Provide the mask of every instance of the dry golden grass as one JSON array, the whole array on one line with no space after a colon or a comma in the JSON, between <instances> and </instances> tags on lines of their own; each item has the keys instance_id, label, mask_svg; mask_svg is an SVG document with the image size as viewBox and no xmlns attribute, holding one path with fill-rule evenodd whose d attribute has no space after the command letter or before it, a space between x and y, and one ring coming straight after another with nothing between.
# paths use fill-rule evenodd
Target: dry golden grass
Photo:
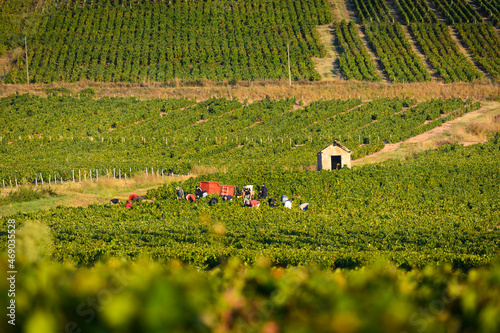
<instances>
[{"instance_id":1,"label":"dry golden grass","mask_svg":"<svg viewBox=\"0 0 500 333\"><path fill-rule=\"evenodd\" d=\"M109 179L104 177L92 182L90 180L79 182L75 182L69 181L62 184L50 185L45 184L44 187L49 187L56 192L57 196L45 198L28 202L16 203L0 206L0 216L9 215L19 211L24 212L29 212L44 209L49 209L60 205L73 207L80 206L85 207L91 204L103 204L108 203L111 198L118 198L125 202L131 194L145 195L147 190L155 188L164 184L179 181L184 181L193 176L169 176L161 177L142 174L138 174L131 178L118 180L119 179ZM12 188L8 187L0 190L2 196L16 190L15 186ZM26 186L35 187L31 184Z\"/></svg>"},{"instance_id":2,"label":"dry golden grass","mask_svg":"<svg viewBox=\"0 0 500 333\"><path fill-rule=\"evenodd\" d=\"M381 82L357 82L335 79L331 79L318 82L293 82L290 88L288 80L276 81L261 81L255 82L241 81L232 86L227 82L212 82L207 80L185 81L177 80L167 83L145 83L137 84L115 83L98 83L86 82L43 84L19 85L0 85L0 98L17 93L28 93L45 96L47 88L66 88L72 91L72 95L77 97L80 90L91 87L95 89L96 93L95 98L106 96L115 97L135 97L140 99L184 97L200 100L204 100L213 97L235 98L242 101L246 99L254 101L268 97L274 99L293 97L305 101L311 101L319 99L337 99L360 98L365 101L383 97L403 97L407 96L419 100L427 100L433 98L451 98L451 97L484 101L489 100L500 100L500 86L495 82L486 80L469 83L461 83L447 84L436 82L412 83L400 83L396 84ZM177 85L172 88L168 85ZM202 84L204 86L193 86Z\"/></svg>"}]
</instances>

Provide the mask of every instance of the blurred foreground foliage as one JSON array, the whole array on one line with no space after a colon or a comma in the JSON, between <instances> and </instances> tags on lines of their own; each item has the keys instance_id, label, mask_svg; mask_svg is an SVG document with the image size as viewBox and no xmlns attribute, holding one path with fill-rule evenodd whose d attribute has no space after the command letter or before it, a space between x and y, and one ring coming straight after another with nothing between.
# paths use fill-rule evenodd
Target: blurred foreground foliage
<instances>
[{"instance_id":1,"label":"blurred foreground foliage","mask_svg":"<svg viewBox=\"0 0 500 333\"><path fill-rule=\"evenodd\" d=\"M405 271L382 259L360 270L325 270L315 267L271 268L269 259L260 256L252 267L235 260L210 271L201 271L177 261L155 262L145 259L132 262L115 258L100 262L92 268L77 269L72 265L41 261L25 264L19 269L16 290L16 327L8 325L4 319L0 325L3 332L13 329L17 332L214 332L430 332L497 332L500 328L500 265L497 261L488 269L473 269L466 273L452 270L450 265ZM0 269L7 272L7 257L3 254ZM1 290L8 289L7 279L0 279ZM2 293L2 302L6 301L7 293Z\"/></svg>"}]
</instances>

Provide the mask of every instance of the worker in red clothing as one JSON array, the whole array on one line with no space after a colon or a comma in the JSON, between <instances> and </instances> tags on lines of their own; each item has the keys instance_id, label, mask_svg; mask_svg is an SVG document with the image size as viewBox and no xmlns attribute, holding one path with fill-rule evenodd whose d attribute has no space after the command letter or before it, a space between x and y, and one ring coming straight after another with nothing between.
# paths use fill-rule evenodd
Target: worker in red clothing
<instances>
[{"instance_id":1,"label":"worker in red clothing","mask_svg":"<svg viewBox=\"0 0 500 333\"><path fill-rule=\"evenodd\" d=\"M129 197L129 200L127 201L131 202L135 199L133 198L139 197L139 196L135 194L131 194Z\"/></svg>"},{"instance_id":2,"label":"worker in red clothing","mask_svg":"<svg viewBox=\"0 0 500 333\"><path fill-rule=\"evenodd\" d=\"M260 202L256 200L251 200L245 199L244 204L247 207L252 207L259 208L260 204Z\"/></svg>"},{"instance_id":3,"label":"worker in red clothing","mask_svg":"<svg viewBox=\"0 0 500 333\"><path fill-rule=\"evenodd\" d=\"M132 207L133 203L134 202L128 202L125 207L125 208L129 208Z\"/></svg>"}]
</instances>

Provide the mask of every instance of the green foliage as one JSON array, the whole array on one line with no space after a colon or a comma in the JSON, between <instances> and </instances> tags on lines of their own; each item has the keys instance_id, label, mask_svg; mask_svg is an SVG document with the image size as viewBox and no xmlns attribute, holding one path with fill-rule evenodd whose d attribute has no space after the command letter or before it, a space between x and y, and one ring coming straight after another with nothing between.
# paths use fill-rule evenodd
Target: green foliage
<instances>
[{"instance_id":1,"label":"green foliage","mask_svg":"<svg viewBox=\"0 0 500 333\"><path fill-rule=\"evenodd\" d=\"M14 191L10 191L6 196L0 198L0 205L3 205L16 202L24 202L36 200L48 196L56 196L57 194L53 189L49 188L35 189L28 187L22 187Z\"/></svg>"},{"instance_id":2,"label":"green foliage","mask_svg":"<svg viewBox=\"0 0 500 333\"><path fill-rule=\"evenodd\" d=\"M483 76L464 55L458 48L457 44L451 37L448 26L441 24L412 23L410 26L413 34L423 50L425 54L430 61L432 65L443 79L445 83L449 83L459 81L463 81L467 82L482 78Z\"/></svg>"},{"instance_id":3,"label":"green foliage","mask_svg":"<svg viewBox=\"0 0 500 333\"><path fill-rule=\"evenodd\" d=\"M410 25L410 23L432 23L437 24L439 21L437 17L431 9L425 0L395 0L400 15L404 18L403 19L406 25Z\"/></svg>"},{"instance_id":4,"label":"green foliage","mask_svg":"<svg viewBox=\"0 0 500 333\"><path fill-rule=\"evenodd\" d=\"M381 79L377 72L368 52L359 37L353 20L348 23L344 21L334 23L334 25L339 44L343 52L339 56L339 63L342 73L347 79L351 79L375 81L381 81Z\"/></svg>"},{"instance_id":5,"label":"green foliage","mask_svg":"<svg viewBox=\"0 0 500 333\"><path fill-rule=\"evenodd\" d=\"M447 19L451 24L464 23L482 23L483 21L480 15L472 6L468 1L464 0L432 0L439 10Z\"/></svg>"},{"instance_id":6,"label":"green foliage","mask_svg":"<svg viewBox=\"0 0 500 333\"><path fill-rule=\"evenodd\" d=\"M101 82L163 82L175 78L203 82L199 79L221 80L231 79L231 84L240 80L277 79L288 77L287 44L290 44L291 72L295 80L316 80L319 74L315 70L311 57L324 57L326 52L315 29L316 25L329 23L332 18L327 2L323 0L291 1L286 0L258 1L192 1L144 2L127 4L99 0L85 3L78 1L62 3L41 18L29 39L30 82L41 83L86 80ZM6 78L5 83L14 83L22 80L13 73L14 77ZM22 72L25 65L21 63L18 70Z\"/></svg>"},{"instance_id":7,"label":"green foliage","mask_svg":"<svg viewBox=\"0 0 500 333\"><path fill-rule=\"evenodd\" d=\"M433 332L455 330L458 326L465 331L495 333L500 326L500 268L498 262L488 270L474 269L467 274L451 270L449 265L404 272L381 260L362 270L323 270L313 267L304 267L288 269L269 269L262 257L257 265L249 268L234 260L221 268L206 273L177 263L153 263L143 260L130 264L114 259L101 263L90 269L76 269L67 265L47 262L27 265L19 269L16 285L16 325L12 328L5 319L0 325L2 331L29 332L62 332L66 329L88 332L249 332L417 332L427 329ZM0 279L1 290L9 290L8 279ZM7 272L7 257L3 254L1 268Z\"/></svg>"},{"instance_id":8,"label":"green foliage","mask_svg":"<svg viewBox=\"0 0 500 333\"><path fill-rule=\"evenodd\" d=\"M500 40L493 27L489 24L472 24L462 23L455 25L460 35L475 59L483 68L486 71L496 79L500 79Z\"/></svg>"},{"instance_id":9,"label":"green foliage","mask_svg":"<svg viewBox=\"0 0 500 333\"><path fill-rule=\"evenodd\" d=\"M500 162L500 144L498 137L486 144L467 147L449 145L403 162L397 161L334 172L290 172L254 169L250 171L242 170L190 179L184 183L161 187L148 193L148 197L157 199L151 203L144 201L127 210L123 206L95 205L84 208L59 207L50 211L15 215L2 219L0 238L6 238L6 221L12 217L19 226L30 220L40 221L50 227L54 243L53 259L91 266L102 257L113 256L128 258L178 259L203 268L211 268L222 264L232 257L251 263L260 256L268 258L273 266L289 266L313 264L326 268L333 267L353 268L365 265L374 259L383 256L403 268L421 267L447 262L457 269L468 269L489 264L498 253L500 224L498 193ZM181 185L187 195L202 180L212 180L239 186L266 183L270 197L288 196L293 202L292 210L282 207L272 208L262 199L260 209L244 207L240 198L209 207L207 198L190 203L186 200L176 200L175 187ZM298 206L306 202L312 206L308 211L301 211Z\"/></svg>"},{"instance_id":10,"label":"green foliage","mask_svg":"<svg viewBox=\"0 0 500 333\"><path fill-rule=\"evenodd\" d=\"M302 108L294 108L295 99L254 101L250 106L235 100L213 98L202 102L184 99L157 99L142 101L132 98L105 98L97 99L83 98L80 92L80 98L68 96L51 96L44 98L29 95L11 96L0 100L0 153L3 163L0 173L0 179L26 179L33 183L42 176L46 182L48 177L73 181L73 176L90 179L90 175L129 175L152 168L160 173L186 174L199 165L209 167L213 166L231 171L258 169L274 169L307 167L316 163L316 153L334 140L339 140L352 150L354 159L382 149L385 143L398 142L442 124L452 117L478 108L480 104L466 105L460 99L432 100L419 103L408 98L378 99L364 103L356 99L344 101L340 100L316 101Z\"/></svg>"},{"instance_id":11,"label":"green foliage","mask_svg":"<svg viewBox=\"0 0 500 333\"><path fill-rule=\"evenodd\" d=\"M368 38L375 49L381 61L387 76L391 82L419 82L431 80L430 74L416 54L412 49L399 23L373 23L365 25L365 33Z\"/></svg>"},{"instance_id":12,"label":"green foliage","mask_svg":"<svg viewBox=\"0 0 500 333\"><path fill-rule=\"evenodd\" d=\"M482 10L484 10L487 14L489 18L497 28L500 28L500 4L499 0L476 0L475 2L479 4Z\"/></svg>"}]
</instances>

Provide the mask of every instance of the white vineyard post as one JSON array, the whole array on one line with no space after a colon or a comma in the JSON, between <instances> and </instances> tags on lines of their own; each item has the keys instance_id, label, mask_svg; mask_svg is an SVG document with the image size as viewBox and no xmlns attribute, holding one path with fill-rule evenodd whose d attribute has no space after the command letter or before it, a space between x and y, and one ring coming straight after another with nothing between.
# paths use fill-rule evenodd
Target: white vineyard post
<instances>
[{"instance_id":1,"label":"white vineyard post","mask_svg":"<svg viewBox=\"0 0 500 333\"><path fill-rule=\"evenodd\" d=\"M37 176L35 176L35 185L37 188L38 185Z\"/></svg>"},{"instance_id":2,"label":"white vineyard post","mask_svg":"<svg viewBox=\"0 0 500 333\"><path fill-rule=\"evenodd\" d=\"M75 175L74 170L72 170L72 174L73 182L75 182Z\"/></svg>"},{"instance_id":3,"label":"white vineyard post","mask_svg":"<svg viewBox=\"0 0 500 333\"><path fill-rule=\"evenodd\" d=\"M90 180L92 183L93 180L92 175L92 171L93 170L89 169L90 175Z\"/></svg>"},{"instance_id":4,"label":"white vineyard post","mask_svg":"<svg viewBox=\"0 0 500 333\"><path fill-rule=\"evenodd\" d=\"M79 178L79 182L81 182L81 170L78 170Z\"/></svg>"},{"instance_id":5,"label":"white vineyard post","mask_svg":"<svg viewBox=\"0 0 500 333\"><path fill-rule=\"evenodd\" d=\"M49 174L49 187L51 184L51 176Z\"/></svg>"},{"instance_id":6,"label":"white vineyard post","mask_svg":"<svg viewBox=\"0 0 500 333\"><path fill-rule=\"evenodd\" d=\"M99 178L98 168L97 170L96 168L96 180L100 179Z\"/></svg>"},{"instance_id":7,"label":"white vineyard post","mask_svg":"<svg viewBox=\"0 0 500 333\"><path fill-rule=\"evenodd\" d=\"M113 177L116 178L115 167L113 170Z\"/></svg>"},{"instance_id":8,"label":"white vineyard post","mask_svg":"<svg viewBox=\"0 0 500 333\"><path fill-rule=\"evenodd\" d=\"M43 187L44 183L43 177L41 172L40 174L42 185Z\"/></svg>"},{"instance_id":9,"label":"white vineyard post","mask_svg":"<svg viewBox=\"0 0 500 333\"><path fill-rule=\"evenodd\" d=\"M119 169L119 180L121 180L121 169Z\"/></svg>"},{"instance_id":10,"label":"white vineyard post","mask_svg":"<svg viewBox=\"0 0 500 333\"><path fill-rule=\"evenodd\" d=\"M18 188L17 176L15 179L16 188Z\"/></svg>"},{"instance_id":11,"label":"white vineyard post","mask_svg":"<svg viewBox=\"0 0 500 333\"><path fill-rule=\"evenodd\" d=\"M56 186L57 184L57 178L55 173L54 175L54 180Z\"/></svg>"}]
</instances>

